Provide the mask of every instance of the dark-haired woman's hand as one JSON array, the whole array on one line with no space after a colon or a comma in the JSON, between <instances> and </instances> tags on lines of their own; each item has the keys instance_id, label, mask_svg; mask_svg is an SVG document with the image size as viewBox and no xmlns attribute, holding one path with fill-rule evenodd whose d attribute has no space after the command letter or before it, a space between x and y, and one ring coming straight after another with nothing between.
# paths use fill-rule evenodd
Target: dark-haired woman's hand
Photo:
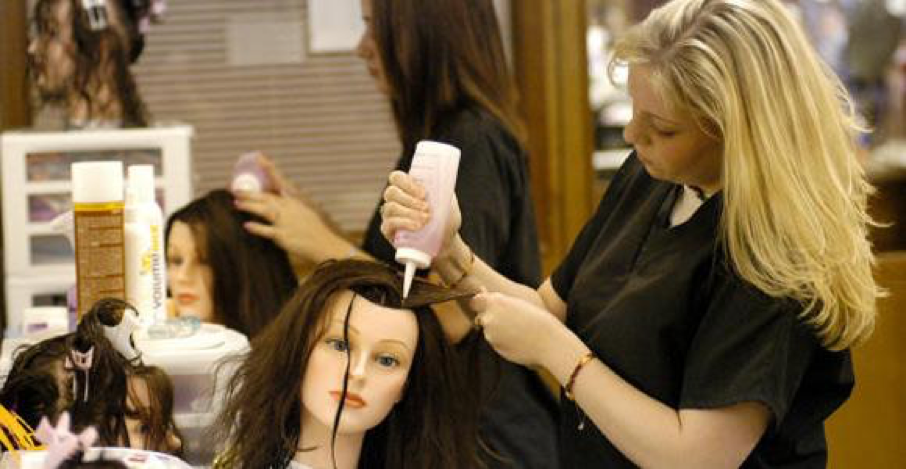
<instances>
[{"instance_id":1,"label":"dark-haired woman's hand","mask_svg":"<svg viewBox=\"0 0 906 469\"><path fill-rule=\"evenodd\" d=\"M331 258L347 257L353 245L343 237L338 229L325 214L319 211L313 203L299 196L279 195L268 193L241 192L236 194L236 208L257 216L264 221L250 221L245 223L246 229L253 234L272 240L292 256L294 265L303 266L307 263L318 263Z\"/></svg>"},{"instance_id":2,"label":"dark-haired woman's hand","mask_svg":"<svg viewBox=\"0 0 906 469\"><path fill-rule=\"evenodd\" d=\"M382 219L381 230L386 239L392 244L398 230L417 231L422 228L430 221L432 216L430 206L426 200L426 191L414 178L402 171L393 171L389 177L389 184L383 194L383 204L380 211ZM461 212L455 194L454 194L448 216L446 221L440 248L437 258L444 258L448 257L456 239L461 225Z\"/></svg>"},{"instance_id":3,"label":"dark-haired woman's hand","mask_svg":"<svg viewBox=\"0 0 906 469\"><path fill-rule=\"evenodd\" d=\"M278 194L293 197L300 197L300 192L296 186L288 179L282 173L271 158L262 152L258 152L257 157L257 162L272 182L274 186L274 191Z\"/></svg>"}]
</instances>

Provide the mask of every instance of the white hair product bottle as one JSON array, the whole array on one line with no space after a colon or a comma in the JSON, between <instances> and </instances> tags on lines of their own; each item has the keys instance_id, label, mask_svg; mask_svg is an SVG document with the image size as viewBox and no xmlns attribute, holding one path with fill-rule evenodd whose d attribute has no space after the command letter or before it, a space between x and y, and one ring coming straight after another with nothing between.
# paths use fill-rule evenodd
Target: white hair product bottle
<instances>
[{"instance_id":1,"label":"white hair product bottle","mask_svg":"<svg viewBox=\"0 0 906 469\"><path fill-rule=\"evenodd\" d=\"M405 266L403 293L407 298L416 269L427 269L439 251L456 184L461 153L460 149L454 146L434 141L423 140L417 144L409 174L425 188L427 201L431 208L432 217L428 223L416 232L401 230L395 235L394 244L396 248L395 260Z\"/></svg>"},{"instance_id":2,"label":"white hair product bottle","mask_svg":"<svg viewBox=\"0 0 906 469\"><path fill-rule=\"evenodd\" d=\"M133 165L128 167L128 176L126 194L125 216L126 300L137 309L141 322L146 325L166 320L166 269L163 233L163 213L156 200L154 165Z\"/></svg>"}]
</instances>

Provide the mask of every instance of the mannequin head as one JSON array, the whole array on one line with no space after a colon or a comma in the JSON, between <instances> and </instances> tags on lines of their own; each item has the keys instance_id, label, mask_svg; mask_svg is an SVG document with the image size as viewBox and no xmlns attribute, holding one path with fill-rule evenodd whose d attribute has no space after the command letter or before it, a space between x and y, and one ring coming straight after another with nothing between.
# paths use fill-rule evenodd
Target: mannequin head
<instances>
[{"instance_id":1,"label":"mannequin head","mask_svg":"<svg viewBox=\"0 0 906 469\"><path fill-rule=\"evenodd\" d=\"M37 0L33 17L34 25L28 51L33 79L44 103L65 107L70 124L101 122L129 127L147 125L147 112L138 92L129 66L137 60L144 47L144 40L136 22L143 7L134 5L131 1L109 0L105 3L107 26L95 30L80 0Z\"/></svg>"},{"instance_id":2,"label":"mannequin head","mask_svg":"<svg viewBox=\"0 0 906 469\"><path fill-rule=\"evenodd\" d=\"M475 409L463 384L463 371L456 361L430 305L469 295L417 280L407 300L402 300L402 279L391 267L372 262L348 260L323 263L299 288L274 322L252 341L252 349L228 384L226 404L216 427L229 446L223 457L227 467L266 467L272 464L280 466L294 457L304 437L314 432L329 435L324 440L312 442L317 447L332 446L338 435L364 434L359 466L400 467L406 466L439 468L474 467L477 431Z\"/></svg>"},{"instance_id":3,"label":"mannequin head","mask_svg":"<svg viewBox=\"0 0 906 469\"><path fill-rule=\"evenodd\" d=\"M182 450L182 438L172 418L174 394L172 382L167 374L160 367L141 365L134 367L128 379L128 392L125 416L125 424L130 448L143 449L173 454L180 454Z\"/></svg>"},{"instance_id":4,"label":"mannequin head","mask_svg":"<svg viewBox=\"0 0 906 469\"><path fill-rule=\"evenodd\" d=\"M339 411L345 383L346 395L337 432L343 434L363 433L377 426L388 414L394 405L402 399L407 379L418 343L418 323L412 310L388 308L373 303L349 290L345 290L336 294L328 306L322 329L311 352L303 377L301 391L303 428L318 425L331 429Z\"/></svg>"},{"instance_id":5,"label":"mannequin head","mask_svg":"<svg viewBox=\"0 0 906 469\"><path fill-rule=\"evenodd\" d=\"M45 340L16 354L10 373L0 393L2 404L19 415L34 429L44 416L54 423L66 410L72 415L72 428L77 431L93 425L98 431L98 445L133 447L177 454L181 451L181 442L172 417L173 393L169 378L163 371L124 358L111 344L104 334L104 326L118 324L127 305L122 300L100 300L81 320L76 332ZM129 432L130 426L143 433Z\"/></svg>"},{"instance_id":6,"label":"mannequin head","mask_svg":"<svg viewBox=\"0 0 906 469\"><path fill-rule=\"evenodd\" d=\"M232 194L225 190L214 190L177 211L169 218L165 231L169 288L179 314L199 317L204 321L219 323L252 337L274 318L297 286L297 280L286 252L269 240L250 234L242 225L253 217L236 209Z\"/></svg>"}]
</instances>

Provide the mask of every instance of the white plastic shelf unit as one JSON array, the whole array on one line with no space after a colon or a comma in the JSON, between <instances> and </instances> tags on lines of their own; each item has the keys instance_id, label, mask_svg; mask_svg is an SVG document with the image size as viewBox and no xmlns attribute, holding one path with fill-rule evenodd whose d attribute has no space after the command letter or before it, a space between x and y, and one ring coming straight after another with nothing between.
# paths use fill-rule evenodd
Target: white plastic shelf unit
<instances>
[{"instance_id":1,"label":"white plastic shelf unit","mask_svg":"<svg viewBox=\"0 0 906 469\"><path fill-rule=\"evenodd\" d=\"M4 269L7 310L7 335L14 335L21 324L21 312L25 307L59 303L65 299L65 291L75 283L74 255L69 240L51 229L50 222L59 214L72 209L70 179L70 169L72 162L121 160L125 167L134 164L153 164L155 169L158 198L164 212L168 215L192 199L191 139L194 132L191 126L169 126L138 129L107 129L54 132L17 131L0 134L0 157L2 161L2 209Z\"/></svg>"}]
</instances>

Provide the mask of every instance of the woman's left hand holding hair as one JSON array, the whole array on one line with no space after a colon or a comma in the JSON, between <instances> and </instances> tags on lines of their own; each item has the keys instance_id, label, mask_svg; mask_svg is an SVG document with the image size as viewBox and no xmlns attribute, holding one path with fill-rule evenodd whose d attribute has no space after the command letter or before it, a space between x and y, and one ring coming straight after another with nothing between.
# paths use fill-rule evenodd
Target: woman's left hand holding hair
<instances>
[{"instance_id":1,"label":"woman's left hand holding hair","mask_svg":"<svg viewBox=\"0 0 906 469\"><path fill-rule=\"evenodd\" d=\"M496 352L509 361L523 365L545 367L545 358L552 353L556 353L556 338L564 334L573 335L554 315L540 307L522 299L504 294L483 292L472 299L470 306L476 312L475 325L481 328L486 341L494 348Z\"/></svg>"}]
</instances>

